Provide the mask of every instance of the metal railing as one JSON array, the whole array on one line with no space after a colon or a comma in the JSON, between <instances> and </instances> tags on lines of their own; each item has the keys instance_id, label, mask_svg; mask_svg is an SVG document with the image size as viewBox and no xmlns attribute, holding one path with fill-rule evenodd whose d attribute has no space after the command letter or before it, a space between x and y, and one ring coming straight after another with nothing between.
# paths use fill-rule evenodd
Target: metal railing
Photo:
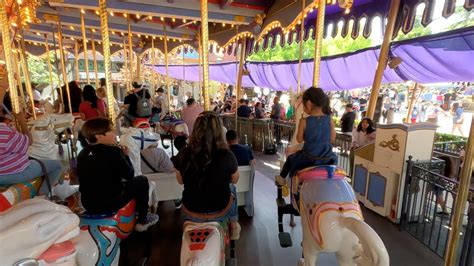
<instances>
[{"instance_id":1,"label":"metal railing","mask_svg":"<svg viewBox=\"0 0 474 266\"><path fill-rule=\"evenodd\" d=\"M463 140L461 141L460 141L438 142L434 143L434 151L439 153L457 156L459 156L461 150L465 147L466 143L467 142Z\"/></svg>"},{"instance_id":2,"label":"metal railing","mask_svg":"<svg viewBox=\"0 0 474 266\"><path fill-rule=\"evenodd\" d=\"M277 149L280 153L284 153L286 148L291 141L295 133L295 123L292 121L265 119L251 119L239 117L237 119L237 123L234 115L221 115L224 127L235 130L237 126L237 132L241 144L249 145L254 151L263 152L268 148L278 147ZM337 132L336 136L336 140L333 144L334 151L338 157L338 166L344 169L349 176L351 175L350 170L350 151L352 140L351 134Z\"/></svg>"},{"instance_id":3,"label":"metal railing","mask_svg":"<svg viewBox=\"0 0 474 266\"><path fill-rule=\"evenodd\" d=\"M435 253L442 258L444 258L448 240L451 228L450 224L456 199L459 182L455 179L444 176L445 161L434 158L431 162L416 162L412 161L410 156L406 172L406 179L403 198L401 220L400 219L401 228L411 234ZM472 229L474 223L473 216L474 200L473 202L474 189L471 189L468 204L463 216L463 223L460 244L463 248L459 250L458 259L460 265L472 265L472 247L474 240Z\"/></svg>"}]
</instances>

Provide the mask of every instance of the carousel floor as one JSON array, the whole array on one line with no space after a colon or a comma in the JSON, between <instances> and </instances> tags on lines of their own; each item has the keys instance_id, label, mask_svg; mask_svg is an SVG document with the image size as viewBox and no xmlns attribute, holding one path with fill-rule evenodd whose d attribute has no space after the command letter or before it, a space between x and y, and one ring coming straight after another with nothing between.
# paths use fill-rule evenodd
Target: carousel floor
<instances>
[{"instance_id":1,"label":"carousel floor","mask_svg":"<svg viewBox=\"0 0 474 266\"><path fill-rule=\"evenodd\" d=\"M285 230L291 233L294 246L286 249L280 247L278 239L276 205L275 201L276 191L272 180L277 171L277 156L259 155L256 175L254 196L255 204L255 214L253 218L249 218L241 210L239 219L242 226L241 238L237 243L237 264L248 266L279 266L296 265L298 259L301 255L301 228L299 218L296 219L297 226L292 229L287 225ZM434 266L443 264L442 260L423 245L406 232L400 231L397 226L369 210L363 208L364 215L366 220L382 238L390 255L391 265L427 265ZM153 237L150 257L147 265L168 266L179 265L179 260L182 229L184 218L180 211L175 210L173 202L162 202L159 206L160 221L153 229L152 233ZM128 260L130 265L136 265L143 253L144 239L142 235L132 235L129 240ZM322 266L338 265L335 256L331 254L322 254L319 259L317 265ZM120 265L126 265L123 253ZM285 223L289 223L289 216L287 216Z\"/></svg>"}]
</instances>

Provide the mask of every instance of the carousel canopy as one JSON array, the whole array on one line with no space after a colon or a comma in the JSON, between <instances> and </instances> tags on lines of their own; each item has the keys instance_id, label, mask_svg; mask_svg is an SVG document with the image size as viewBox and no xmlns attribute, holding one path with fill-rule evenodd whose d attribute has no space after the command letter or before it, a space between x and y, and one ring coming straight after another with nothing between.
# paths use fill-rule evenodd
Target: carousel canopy
<instances>
[{"instance_id":1,"label":"carousel canopy","mask_svg":"<svg viewBox=\"0 0 474 266\"><path fill-rule=\"evenodd\" d=\"M306 6L302 10L302 0L210 0L208 5L209 13L209 35L211 51L232 55L236 53L236 44L245 38L248 43L246 52L250 53L280 44L297 42L300 29L300 23L304 23L304 39L315 38L316 1L306 0ZM163 42L165 34L165 25L169 50L186 45L197 49L200 21L200 2L195 0L109 0L106 5L109 12L108 26L110 31L111 53L122 49L119 45L128 44L128 21L130 18L133 51L139 54L150 48L153 40L156 48L163 52ZM98 0L53 0L43 2L35 8L36 19L26 25L23 38L28 42L27 50L36 55L44 53L45 33L50 46L55 44L52 33L57 31L58 19L61 20L63 33L68 49L73 50L73 44L82 39L81 26L81 11L85 19L86 36L90 47L92 38L97 42L96 49L101 52L100 20L98 13ZM327 0L325 34L348 36L355 38L362 34L366 38L372 33L373 20L378 17L385 21L391 0ZM416 10L420 5L423 9L422 25L427 26L432 20L435 1L419 0L401 0L400 15L398 17L396 34L401 31L407 33L413 28ZM454 13L456 0L435 0L444 3L443 16L447 17ZM474 6L474 0L464 0L464 9L471 10ZM10 17L15 17L15 10L8 7ZM24 0L23 3L36 2L36 0ZM7 5L12 5L13 0L6 0ZM327 32L330 24L332 24L331 32Z\"/></svg>"},{"instance_id":2,"label":"carousel canopy","mask_svg":"<svg viewBox=\"0 0 474 266\"><path fill-rule=\"evenodd\" d=\"M460 62L474 62L474 26L441 34L428 36L410 40L392 43L390 54L391 58L399 57L402 63L394 69L387 67L383 77L383 83L400 82L411 80L416 82L424 83L468 81L474 81L474 69ZM380 47L376 47L352 53L323 58L321 64L321 79L320 86L326 90L344 90L370 86L373 82L374 74L377 64ZM297 86L298 61L293 62L271 63L248 62L244 65L250 74L243 77L243 86L252 87L256 86L270 88L276 90L288 90L291 86L294 90ZM210 79L235 85L237 76L237 63L227 63L225 64L213 64L209 66ZM169 69L169 74L172 78L199 81L199 65L171 65ZM313 64L312 60L304 60L302 64L302 72L301 81L304 86L309 87L312 82ZM155 70L161 74L165 74L165 66L155 66Z\"/></svg>"}]
</instances>

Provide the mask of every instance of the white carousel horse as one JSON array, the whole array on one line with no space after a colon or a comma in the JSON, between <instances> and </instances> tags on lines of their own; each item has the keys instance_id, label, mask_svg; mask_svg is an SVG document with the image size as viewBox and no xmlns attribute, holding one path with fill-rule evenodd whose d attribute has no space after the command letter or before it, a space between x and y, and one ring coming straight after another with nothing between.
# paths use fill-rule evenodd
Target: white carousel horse
<instances>
[{"instance_id":1,"label":"white carousel horse","mask_svg":"<svg viewBox=\"0 0 474 266\"><path fill-rule=\"evenodd\" d=\"M32 259L40 261L41 265L51 265L59 262L62 265L75 265L75 258L76 252L74 246L70 240L79 234L79 218L66 207L51 202L40 198L36 198L23 201L0 214L0 249L1 265L11 265L24 259ZM59 259L57 252L61 253Z\"/></svg>"},{"instance_id":2,"label":"white carousel horse","mask_svg":"<svg viewBox=\"0 0 474 266\"><path fill-rule=\"evenodd\" d=\"M29 148L28 153L31 157L38 159L59 160L59 151L55 141L56 141L56 137L52 123L49 115L45 115L40 117L36 120L29 123L31 127L32 143Z\"/></svg>"},{"instance_id":3,"label":"white carousel horse","mask_svg":"<svg viewBox=\"0 0 474 266\"><path fill-rule=\"evenodd\" d=\"M340 266L359 265L389 266L389 257L383 242L374 230L364 222L361 210L352 188L345 179L345 173L341 170L336 170L336 166L319 166L301 171L297 176L293 177L292 186L293 206L300 212L303 231L303 251L304 259L299 260L299 265L315 265L319 252L335 252ZM295 196L298 194L299 200Z\"/></svg>"},{"instance_id":4,"label":"white carousel horse","mask_svg":"<svg viewBox=\"0 0 474 266\"><path fill-rule=\"evenodd\" d=\"M224 228L217 222L199 223L185 222L184 226L182 243L181 247L180 266L221 266L225 265L225 244L226 246L225 232Z\"/></svg>"}]
</instances>

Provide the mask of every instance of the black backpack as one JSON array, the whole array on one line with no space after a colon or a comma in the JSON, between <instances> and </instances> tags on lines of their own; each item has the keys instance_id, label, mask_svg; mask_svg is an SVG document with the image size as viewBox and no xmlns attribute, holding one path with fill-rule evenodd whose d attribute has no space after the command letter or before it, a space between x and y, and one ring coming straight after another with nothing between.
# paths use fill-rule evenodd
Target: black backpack
<instances>
[{"instance_id":1,"label":"black backpack","mask_svg":"<svg viewBox=\"0 0 474 266\"><path fill-rule=\"evenodd\" d=\"M142 96L141 96L136 93L133 94L138 98L137 104L137 108L136 113L138 117L147 117L151 116L152 112L152 109L151 100L146 98L146 89L141 90L143 91Z\"/></svg>"}]
</instances>

